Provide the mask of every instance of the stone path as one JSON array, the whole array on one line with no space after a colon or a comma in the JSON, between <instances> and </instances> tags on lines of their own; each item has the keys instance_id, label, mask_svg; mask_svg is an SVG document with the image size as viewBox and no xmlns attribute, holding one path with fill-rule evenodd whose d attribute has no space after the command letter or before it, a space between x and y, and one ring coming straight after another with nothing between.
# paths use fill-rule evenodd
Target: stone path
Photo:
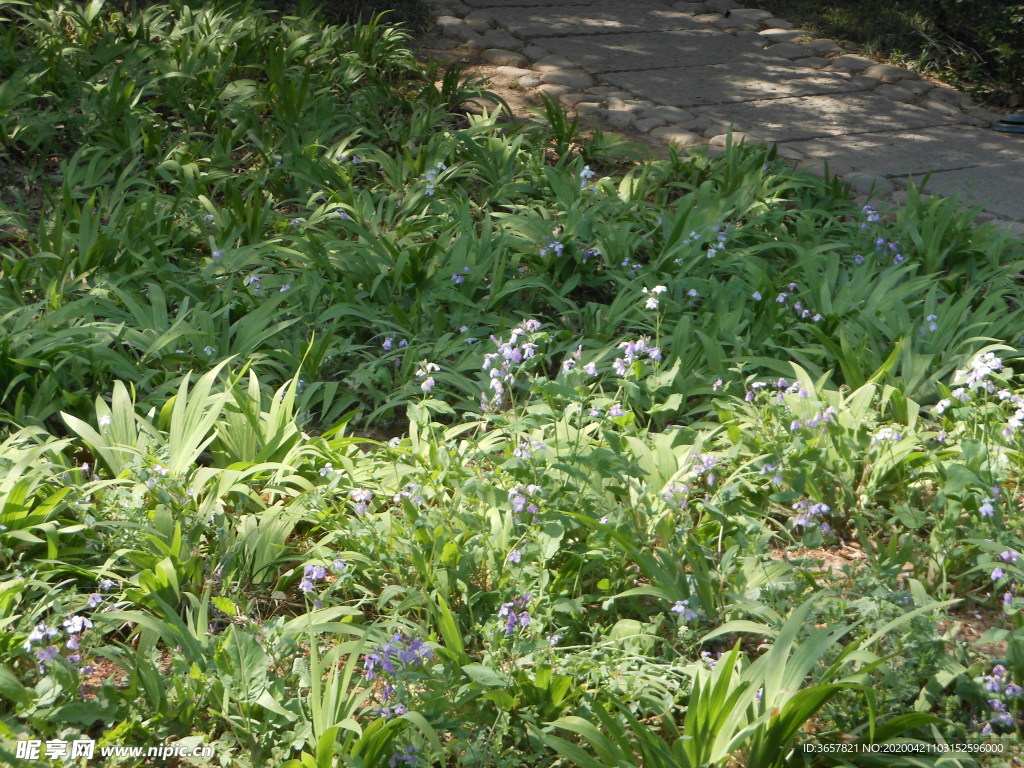
<instances>
[{"instance_id":1,"label":"stone path","mask_svg":"<svg viewBox=\"0 0 1024 768\"><path fill-rule=\"evenodd\" d=\"M921 181L930 172L926 192L959 195L966 204L986 203L986 212L1024 235L1024 135L998 133L989 126L1000 116L977 106L962 92L921 79L911 71L842 52L834 41L817 39L765 11L741 8L732 0L672 3L665 0L431 0L440 15L436 21L442 32L480 51L483 59L526 88L548 93L579 114L594 117L614 129L636 131L678 146L724 146L726 132L732 129L734 140L778 142L780 155L808 168L820 169L825 161L863 193L899 196L909 178Z\"/></svg>"}]
</instances>

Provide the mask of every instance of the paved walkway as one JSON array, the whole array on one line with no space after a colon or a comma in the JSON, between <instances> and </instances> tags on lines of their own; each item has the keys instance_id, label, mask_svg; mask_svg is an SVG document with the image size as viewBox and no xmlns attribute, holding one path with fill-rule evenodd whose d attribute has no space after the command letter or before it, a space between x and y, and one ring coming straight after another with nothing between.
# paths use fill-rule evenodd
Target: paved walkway
<instances>
[{"instance_id":1,"label":"paved walkway","mask_svg":"<svg viewBox=\"0 0 1024 768\"><path fill-rule=\"evenodd\" d=\"M740 8L733 0L710 0L700 3L651 0L430 0L437 8L441 31L482 51L482 59L527 88L547 92L583 115L590 115L617 129L638 131L680 146L723 145L727 129L748 141L777 141L781 154L809 167L820 167L823 161L854 184L857 191L886 195L930 173L926 192L956 194L969 204L986 202L989 215L1015 223L1013 229L1024 234L1024 135L999 133L989 127L998 115L975 106L962 92L926 81L906 70L842 52L834 41L817 39L764 11Z\"/></svg>"}]
</instances>

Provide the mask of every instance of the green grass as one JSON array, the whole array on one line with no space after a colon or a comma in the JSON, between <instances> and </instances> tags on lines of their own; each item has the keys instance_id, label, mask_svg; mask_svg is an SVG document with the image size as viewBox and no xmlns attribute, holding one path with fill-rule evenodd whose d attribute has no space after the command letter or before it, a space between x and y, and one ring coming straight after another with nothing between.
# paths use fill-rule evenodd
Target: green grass
<instances>
[{"instance_id":1,"label":"green grass","mask_svg":"<svg viewBox=\"0 0 1024 768\"><path fill-rule=\"evenodd\" d=\"M52 759L19 759L17 741L91 739L103 746L211 745L216 755L180 758L184 766L567 766L860 765L801 745L842 741L988 744L1019 752L1024 678L1021 335L1024 246L951 201L910 194L903 208L879 211L856 204L844 183L796 172L763 146L637 162L635 148L601 132L588 136L551 101L533 123L507 124L480 82L420 65L410 53L408 32L378 23L334 25L319 17L284 18L246 6L155 5L126 15L102 5L0 3L0 403L0 761L41 767ZM1000 759L959 753L942 766L1006 765ZM980 644L941 628L963 620L986 632ZM844 574L818 567L816 553L848 561ZM94 765L139 765L139 759L96 754ZM463 109L469 99L489 105L482 116ZM897 754L886 765L920 765Z\"/></svg>"}]
</instances>

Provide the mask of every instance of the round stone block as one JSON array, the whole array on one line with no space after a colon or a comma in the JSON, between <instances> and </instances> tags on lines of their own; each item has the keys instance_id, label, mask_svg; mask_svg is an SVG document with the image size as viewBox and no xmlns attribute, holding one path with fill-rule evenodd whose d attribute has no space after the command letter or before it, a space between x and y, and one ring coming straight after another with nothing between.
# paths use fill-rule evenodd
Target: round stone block
<instances>
[{"instance_id":1,"label":"round stone block","mask_svg":"<svg viewBox=\"0 0 1024 768\"><path fill-rule=\"evenodd\" d=\"M502 49L485 49L481 55L481 60L488 64L512 68L518 68L528 63L527 58L521 54L515 52ZM525 75L526 71L521 71L521 75Z\"/></svg>"},{"instance_id":2,"label":"round stone block","mask_svg":"<svg viewBox=\"0 0 1024 768\"><path fill-rule=\"evenodd\" d=\"M561 70L545 72L541 75L542 82L565 86L576 89L584 89L594 85L594 78L587 73L579 70Z\"/></svg>"}]
</instances>

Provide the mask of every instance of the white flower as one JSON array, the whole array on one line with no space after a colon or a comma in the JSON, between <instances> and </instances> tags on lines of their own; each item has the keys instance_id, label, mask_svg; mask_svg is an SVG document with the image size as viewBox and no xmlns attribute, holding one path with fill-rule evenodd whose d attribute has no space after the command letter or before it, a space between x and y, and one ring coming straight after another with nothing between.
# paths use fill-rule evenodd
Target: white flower
<instances>
[{"instance_id":1,"label":"white flower","mask_svg":"<svg viewBox=\"0 0 1024 768\"><path fill-rule=\"evenodd\" d=\"M657 296L667 291L667 288L663 285L658 285L651 289L644 287L642 290L643 294L648 296L645 303L645 308L651 310L655 309L659 306L659 302Z\"/></svg>"}]
</instances>

